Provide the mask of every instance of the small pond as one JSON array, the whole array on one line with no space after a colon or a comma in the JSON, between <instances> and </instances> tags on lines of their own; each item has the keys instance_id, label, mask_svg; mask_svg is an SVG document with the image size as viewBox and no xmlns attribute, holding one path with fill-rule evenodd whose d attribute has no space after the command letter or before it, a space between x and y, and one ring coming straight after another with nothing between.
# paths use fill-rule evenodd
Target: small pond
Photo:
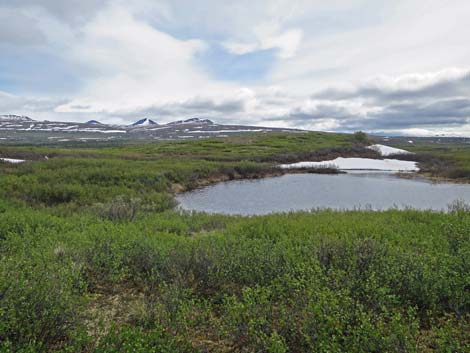
<instances>
[{"instance_id":1,"label":"small pond","mask_svg":"<svg viewBox=\"0 0 470 353\"><path fill-rule=\"evenodd\" d=\"M283 176L252 180L243 180L224 182L178 195L177 199L182 209L217 213L247 215L254 215L320 208L327 208L348 210L361 208L365 209L382 210L392 208L404 208L409 207L417 209L447 210L447 206L455 200L460 199L470 204L470 184L434 183L422 178L403 179L391 173L375 172L353 172L353 173L333 175L313 174L287 174Z\"/></svg>"}]
</instances>

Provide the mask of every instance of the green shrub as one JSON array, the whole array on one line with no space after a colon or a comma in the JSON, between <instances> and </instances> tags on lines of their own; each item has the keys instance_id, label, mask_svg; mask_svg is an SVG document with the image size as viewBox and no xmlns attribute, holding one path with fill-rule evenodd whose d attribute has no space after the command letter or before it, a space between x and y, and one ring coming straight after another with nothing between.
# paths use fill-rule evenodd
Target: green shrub
<instances>
[{"instance_id":1,"label":"green shrub","mask_svg":"<svg viewBox=\"0 0 470 353\"><path fill-rule=\"evenodd\" d=\"M360 144L364 144L368 143L368 139L369 141L367 134L362 131L356 131L353 136L355 142Z\"/></svg>"},{"instance_id":2,"label":"green shrub","mask_svg":"<svg viewBox=\"0 0 470 353\"><path fill-rule=\"evenodd\" d=\"M94 209L100 217L114 221L119 221L124 220L131 221L136 217L137 213L141 207L141 200L124 195L120 195L115 197L110 201L106 203L102 204L96 205Z\"/></svg>"},{"instance_id":3,"label":"green shrub","mask_svg":"<svg viewBox=\"0 0 470 353\"><path fill-rule=\"evenodd\" d=\"M138 328L128 327L125 326L120 328L115 328L109 333L101 339L97 347L91 351L94 353L146 353L150 352L169 353L178 353L191 352L195 351L191 347L189 343L183 342L179 342L174 338L165 334L164 329L159 327L146 332Z\"/></svg>"},{"instance_id":4,"label":"green shrub","mask_svg":"<svg viewBox=\"0 0 470 353\"><path fill-rule=\"evenodd\" d=\"M0 269L0 342L7 342L13 351L20 350L26 347L34 347L34 351L48 351L48 347L65 345L71 338L71 333L79 324L78 317L79 307L79 294L83 292L84 285L80 277L80 272L72 268L72 264L63 261L59 262L47 260L43 262L37 254L30 258L2 258Z\"/></svg>"},{"instance_id":5,"label":"green shrub","mask_svg":"<svg viewBox=\"0 0 470 353\"><path fill-rule=\"evenodd\" d=\"M30 190L28 194L28 198L32 200L33 202L48 205L55 205L63 203L69 203L73 201L77 202L80 201L83 194L83 190L81 186L75 185L58 184L50 185L42 185L38 184L33 186Z\"/></svg>"}]
</instances>

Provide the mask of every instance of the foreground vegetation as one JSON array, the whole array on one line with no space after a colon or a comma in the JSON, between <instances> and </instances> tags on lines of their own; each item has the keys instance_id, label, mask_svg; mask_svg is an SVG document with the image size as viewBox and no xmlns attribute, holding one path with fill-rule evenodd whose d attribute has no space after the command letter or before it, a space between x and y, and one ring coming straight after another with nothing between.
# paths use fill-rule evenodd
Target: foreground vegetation
<instances>
[{"instance_id":1,"label":"foreground vegetation","mask_svg":"<svg viewBox=\"0 0 470 353\"><path fill-rule=\"evenodd\" d=\"M188 142L101 147L11 147L2 149L2 154L34 160L22 165L0 164L0 352L386 352L470 352L470 211L464 203L456 204L446 213L416 211L352 212L315 211L246 218L230 216L182 213L174 209L173 192L224 178L255 177L273 173L273 163L344 154L361 155L367 152L351 136L323 134L278 135L274 134Z\"/></svg>"}]
</instances>

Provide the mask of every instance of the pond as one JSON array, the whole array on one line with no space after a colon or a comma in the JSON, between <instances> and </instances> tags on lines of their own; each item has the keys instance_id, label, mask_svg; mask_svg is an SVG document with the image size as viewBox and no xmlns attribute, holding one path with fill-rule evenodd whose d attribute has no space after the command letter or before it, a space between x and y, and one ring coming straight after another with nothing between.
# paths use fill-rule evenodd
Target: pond
<instances>
[{"instance_id":1,"label":"pond","mask_svg":"<svg viewBox=\"0 0 470 353\"><path fill-rule=\"evenodd\" d=\"M276 212L283 212L321 208L328 208L345 210L358 209L365 209L382 210L392 208L402 209L408 207L419 209L447 210L449 204L458 199L470 204L470 184L434 183L422 178L404 179L391 173L375 172L351 173L334 175L312 174L286 174L282 176L251 180L243 180L224 182L178 195L177 199L182 209L218 213L242 215L258 215Z\"/></svg>"}]
</instances>

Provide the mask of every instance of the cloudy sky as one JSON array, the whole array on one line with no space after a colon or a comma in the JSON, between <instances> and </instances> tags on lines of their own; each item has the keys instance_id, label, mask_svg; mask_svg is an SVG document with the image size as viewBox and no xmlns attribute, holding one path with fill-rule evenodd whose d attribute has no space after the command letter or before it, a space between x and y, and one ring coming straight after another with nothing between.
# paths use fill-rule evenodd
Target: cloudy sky
<instances>
[{"instance_id":1,"label":"cloudy sky","mask_svg":"<svg viewBox=\"0 0 470 353\"><path fill-rule=\"evenodd\" d=\"M149 117L161 123L181 118L194 117L210 118L218 122L302 128L329 131L364 131L392 134L428 135L441 134L470 136L470 0L329 0L198 0L0 0L0 114L24 114L40 120L84 121L94 119L109 123L128 123L142 117Z\"/></svg>"}]
</instances>

